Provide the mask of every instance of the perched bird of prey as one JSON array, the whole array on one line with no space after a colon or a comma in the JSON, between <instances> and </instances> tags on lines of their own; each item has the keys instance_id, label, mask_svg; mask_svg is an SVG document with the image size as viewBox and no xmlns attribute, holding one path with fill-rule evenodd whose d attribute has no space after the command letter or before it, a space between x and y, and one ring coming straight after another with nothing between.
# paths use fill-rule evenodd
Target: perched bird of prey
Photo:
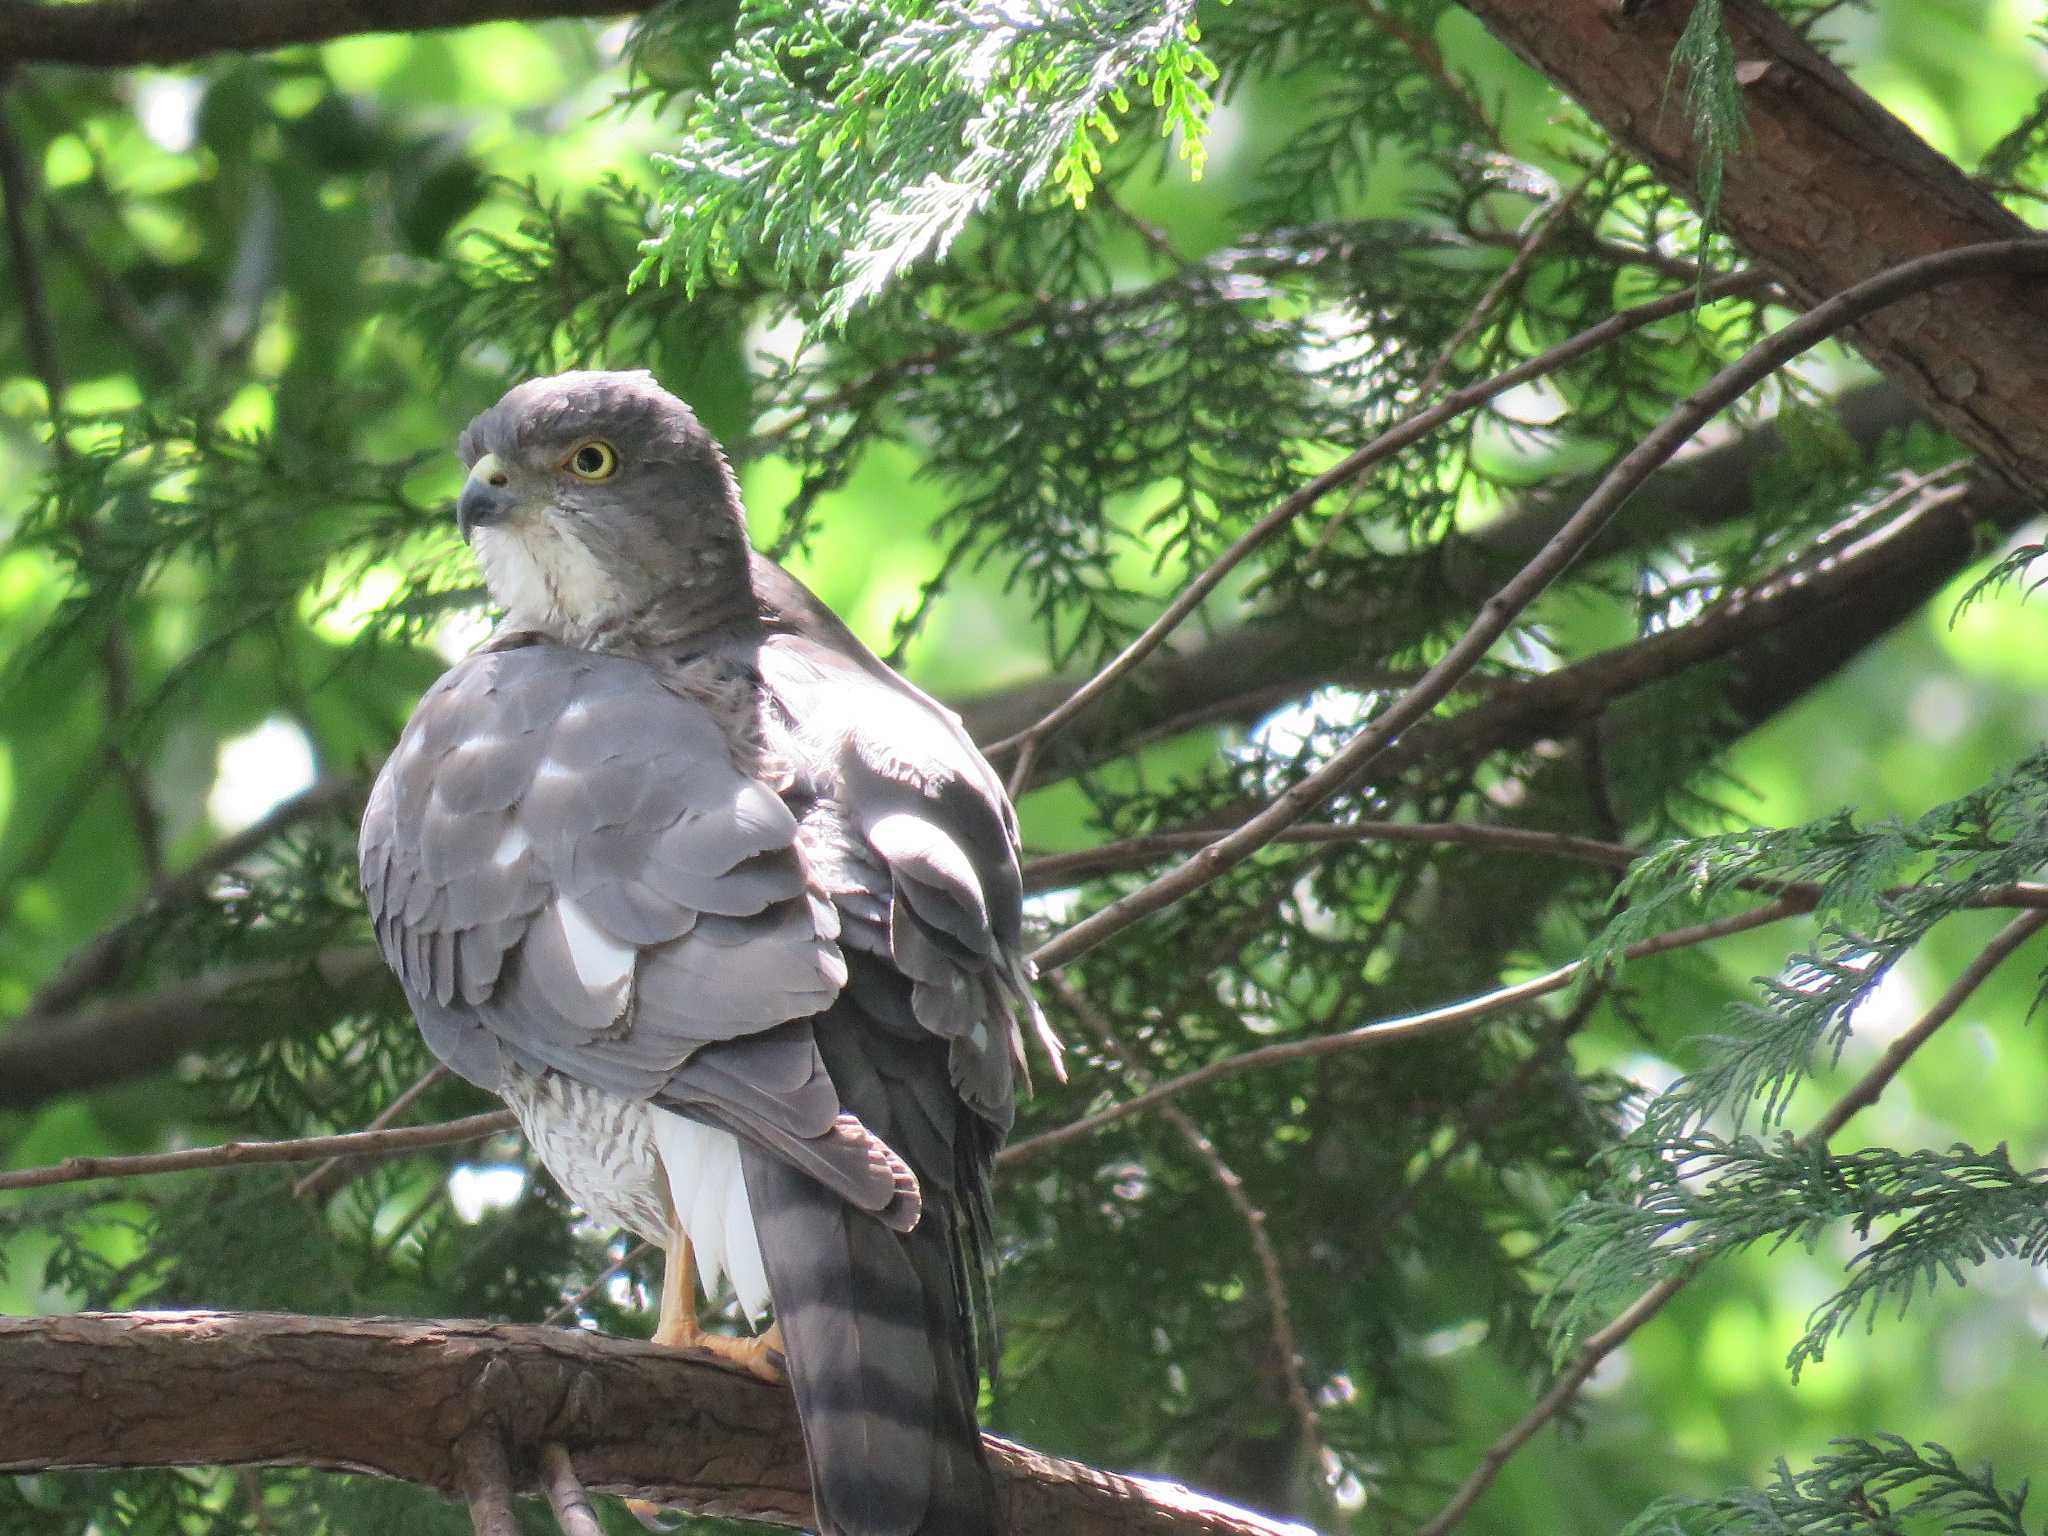
<instances>
[{"instance_id":1,"label":"perched bird of prey","mask_svg":"<svg viewBox=\"0 0 2048 1536\"><path fill-rule=\"evenodd\" d=\"M993 1155L1011 1121L1028 1023L1058 1057L1026 985L1016 818L1001 784L952 714L891 671L793 577L749 549L736 482L716 441L650 374L578 372L521 383L465 429L458 519L506 616L491 638L425 694L372 791L360 836L361 876L380 944L437 1056L509 1104L544 1164L586 1213L666 1246L658 1340L714 1348L764 1376L786 1367L802 1421L820 1528L828 1536L978 1536L994 1529L993 1493L975 1422ZM746 1342L702 1332L695 1297L726 1278L755 1326L773 1309L775 1329Z\"/></svg>"}]
</instances>

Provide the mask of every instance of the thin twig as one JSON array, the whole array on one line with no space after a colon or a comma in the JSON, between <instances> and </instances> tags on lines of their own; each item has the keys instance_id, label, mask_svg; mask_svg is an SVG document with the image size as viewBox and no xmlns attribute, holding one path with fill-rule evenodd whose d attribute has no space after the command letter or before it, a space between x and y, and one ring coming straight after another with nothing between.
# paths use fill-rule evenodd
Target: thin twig
<instances>
[{"instance_id":1,"label":"thin twig","mask_svg":"<svg viewBox=\"0 0 2048 1536\"><path fill-rule=\"evenodd\" d=\"M148 915L175 908L204 894L215 876L239 863L290 828L359 799L364 791L360 782L350 777L326 778L280 802L250 826L223 839L184 870L159 881L134 907L72 953L56 975L33 996L20 1023L26 1026L61 1014L95 989L110 983L119 975L136 928Z\"/></svg>"},{"instance_id":2,"label":"thin twig","mask_svg":"<svg viewBox=\"0 0 2048 1536\"><path fill-rule=\"evenodd\" d=\"M1413 412L1279 502L1213 560L1127 647L1038 722L985 748L991 758L1035 740L1040 746L1104 695L1159 646L1251 553L1326 495L1465 412L1519 384L1550 373L1638 328L1691 308L1696 298L1690 290L1627 309L1506 371L1449 394L1435 404ZM1707 287L1708 296L1716 298L1765 286L1770 278L1754 271L1732 274Z\"/></svg>"},{"instance_id":3,"label":"thin twig","mask_svg":"<svg viewBox=\"0 0 2048 1536\"><path fill-rule=\"evenodd\" d=\"M39 252L29 225L29 208L40 200L40 190L13 128L7 95L7 69L0 65L0 201L4 201L5 232L30 360L44 387L50 426L50 453L60 467L69 463L72 454L65 427L67 380ZM124 632L115 621L101 639L99 647L110 727L104 746L107 762L127 799L134 833L145 870L153 881L162 877L164 857L161 820L151 799L146 778L118 740L119 725L127 716L132 694L131 666ZM80 520L80 540L90 542L92 531L89 521ZM61 819L55 825L68 828L70 821Z\"/></svg>"},{"instance_id":4,"label":"thin twig","mask_svg":"<svg viewBox=\"0 0 2048 1536\"><path fill-rule=\"evenodd\" d=\"M1875 1103L1910 1057L1941 1027L1950 1021L1969 998L2007 958L2048 923L2048 911L2033 910L2021 914L2002 927L1924 1015L1890 1043L1873 1066L1821 1117L1802 1139L1804 1145L1824 1144L1833 1140L1855 1114Z\"/></svg>"},{"instance_id":5,"label":"thin twig","mask_svg":"<svg viewBox=\"0 0 2048 1536\"><path fill-rule=\"evenodd\" d=\"M1492 1444L1440 1512L1418 1531L1416 1536L1445 1536L1461 1522L1513 1455L1566 1407L1602 1361L1652 1318L1706 1266L1706 1256L1693 1260L1647 1289L1608 1325L1592 1335L1536 1404ZM1811 1148L1831 1141L1857 1112L1875 1103L1909 1058L1951 1018L2004 960L2048 923L2048 912L2034 910L2013 919L1980 952L1922 1018L1895 1039L1867 1072L1800 1138L1799 1146Z\"/></svg>"},{"instance_id":6,"label":"thin twig","mask_svg":"<svg viewBox=\"0 0 2048 1536\"><path fill-rule=\"evenodd\" d=\"M1643 856L1642 851L1623 844L1540 830L1455 822L1397 822L1370 820L1346 823L1300 823L1281 832L1274 843L1319 846L1374 842L1450 845L1561 858L1623 870ZM1033 892L1051 889L1083 879L1143 868L1176 852L1203 847L1214 840L1220 829L1200 827L1144 834L1080 850L1038 856L1025 861L1022 868L1025 888Z\"/></svg>"},{"instance_id":7,"label":"thin twig","mask_svg":"<svg viewBox=\"0 0 2048 1536\"><path fill-rule=\"evenodd\" d=\"M1432 1036L1568 987L1586 965L1582 959L1522 982L1433 1010L1374 1023L1336 1034L1281 1042L1243 1052L1168 1079L1133 1097L1073 1122L1010 1145L998 1157L999 1166L1018 1164L1217 1080L1267 1066ZM1811 911L1816 901L1811 896L1794 895L1739 913L1671 931L1629 946L1622 952L1625 959L1639 959L1733 935Z\"/></svg>"},{"instance_id":8,"label":"thin twig","mask_svg":"<svg viewBox=\"0 0 2048 1536\"><path fill-rule=\"evenodd\" d=\"M494 1428L483 1424L463 1438L458 1453L463 1475L463 1488L476 1536L519 1536L519 1525L513 1505L513 1483L504 1443Z\"/></svg>"},{"instance_id":9,"label":"thin twig","mask_svg":"<svg viewBox=\"0 0 2048 1536\"><path fill-rule=\"evenodd\" d=\"M380 1131L392 1125L426 1093L448 1076L447 1066L437 1064L399 1094L363 1128L364 1133ZM291 1193L295 1199L323 1200L347 1182L346 1177L335 1181L336 1170L343 1168L343 1159L336 1157L329 1159L294 1183Z\"/></svg>"},{"instance_id":10,"label":"thin twig","mask_svg":"<svg viewBox=\"0 0 2048 1536\"><path fill-rule=\"evenodd\" d=\"M628 1249L616 1260L609 1264L583 1288L549 1313L542 1320L543 1325L554 1325L573 1315L615 1276L625 1271L642 1258L656 1250L657 1244L644 1240Z\"/></svg>"},{"instance_id":11,"label":"thin twig","mask_svg":"<svg viewBox=\"0 0 2048 1536\"><path fill-rule=\"evenodd\" d=\"M235 1142L162 1153L106 1157L83 1156L68 1158L58 1164L0 1172L0 1191L34 1188L93 1180L246 1165L292 1163L339 1156L385 1158L425 1148L476 1140L515 1128L517 1121L509 1109L421 1126L392 1128L270 1142Z\"/></svg>"},{"instance_id":12,"label":"thin twig","mask_svg":"<svg viewBox=\"0 0 2048 1536\"><path fill-rule=\"evenodd\" d=\"M1520 282L1554 233L1576 207L1594 178L1591 172L1580 182L1539 210L1506 267L1501 271L1435 358L1416 391L1416 399L1427 401L1435 395L1460 351L1476 337L1503 298ZM1359 499L1353 498L1324 522L1306 558L1311 562L1319 561L1338 532L1344 527Z\"/></svg>"},{"instance_id":13,"label":"thin twig","mask_svg":"<svg viewBox=\"0 0 2048 1536\"><path fill-rule=\"evenodd\" d=\"M1261 1271L1268 1304L1273 1350L1281 1365L1286 1394L1299 1425L1304 1448L1319 1470L1318 1486L1327 1494L1342 1470L1323 1433L1320 1416L1303 1374L1301 1353L1285 1279L1263 1212L1247 1195L1241 1176L1225 1161L1211 1139L1185 1110L1171 1102L1160 1105L1161 1116L1177 1131L1211 1175L1246 1226L1253 1251ZM1090 1000L1061 976L1048 977L1045 983L1071 1014L1117 1058L1126 1074L1142 1091L1156 1086L1156 1078Z\"/></svg>"},{"instance_id":14,"label":"thin twig","mask_svg":"<svg viewBox=\"0 0 2048 1536\"><path fill-rule=\"evenodd\" d=\"M541 1447L540 1464L544 1491L564 1536L603 1536L603 1530L587 1492L575 1471L568 1451L560 1442L550 1441Z\"/></svg>"},{"instance_id":15,"label":"thin twig","mask_svg":"<svg viewBox=\"0 0 2048 1536\"><path fill-rule=\"evenodd\" d=\"M1706 422L1794 357L1894 302L1941 285L1989 274L2048 271L2048 239L2026 238L1971 245L1903 263L1822 302L1727 366L1665 418L1613 467L1587 499L1519 572L1481 606L1470 625L1413 687L1359 730L1326 764L1275 799L1266 809L1166 873L1066 929L1032 956L1042 972L1053 969L1219 877L1355 781L1409 727L1428 716L1478 664L1527 607L1591 545L1634 492Z\"/></svg>"},{"instance_id":16,"label":"thin twig","mask_svg":"<svg viewBox=\"0 0 2048 1536\"><path fill-rule=\"evenodd\" d=\"M115 327L123 333L144 370L162 384L177 380L185 370L178 356L155 323L115 271L99 258L83 235L65 217L54 200L45 199L43 211L46 230L101 301Z\"/></svg>"}]
</instances>

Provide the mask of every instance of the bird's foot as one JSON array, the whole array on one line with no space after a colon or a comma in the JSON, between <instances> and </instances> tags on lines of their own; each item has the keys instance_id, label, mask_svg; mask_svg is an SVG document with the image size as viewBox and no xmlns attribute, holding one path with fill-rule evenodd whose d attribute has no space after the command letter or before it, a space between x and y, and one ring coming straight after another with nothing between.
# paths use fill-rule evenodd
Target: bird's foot
<instances>
[{"instance_id":1,"label":"bird's foot","mask_svg":"<svg viewBox=\"0 0 2048 1536\"><path fill-rule=\"evenodd\" d=\"M622 1500L627 1509L644 1528L664 1536L680 1529L683 1523L682 1515L678 1512L671 1512L664 1506L652 1501L628 1496Z\"/></svg>"},{"instance_id":2,"label":"bird's foot","mask_svg":"<svg viewBox=\"0 0 2048 1536\"><path fill-rule=\"evenodd\" d=\"M675 1320L665 1320L654 1332L653 1341L667 1347L707 1354L724 1364L772 1384L781 1384L787 1379L779 1325L754 1338L740 1338L708 1332L698 1325L694 1317Z\"/></svg>"}]
</instances>

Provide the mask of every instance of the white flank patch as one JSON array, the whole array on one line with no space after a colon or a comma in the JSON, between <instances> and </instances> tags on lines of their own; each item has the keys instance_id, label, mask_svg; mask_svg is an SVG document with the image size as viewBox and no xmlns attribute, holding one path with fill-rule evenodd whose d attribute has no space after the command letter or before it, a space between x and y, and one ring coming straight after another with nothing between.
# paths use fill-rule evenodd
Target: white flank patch
<instances>
[{"instance_id":1,"label":"white flank patch","mask_svg":"<svg viewBox=\"0 0 2048 1536\"><path fill-rule=\"evenodd\" d=\"M661 1109L649 1109L654 1136L667 1176L677 1218L694 1249L700 1284L708 1300L722 1277L730 1277L734 1291L750 1319L758 1321L768 1309L770 1298L762 1257L740 1164L739 1146L732 1134Z\"/></svg>"},{"instance_id":2,"label":"white flank patch","mask_svg":"<svg viewBox=\"0 0 2048 1536\"><path fill-rule=\"evenodd\" d=\"M618 941L598 928L575 900L561 896L556 903L556 911L578 975L586 987L600 994L619 990L632 973L637 955L636 947Z\"/></svg>"},{"instance_id":3,"label":"white flank patch","mask_svg":"<svg viewBox=\"0 0 2048 1536\"><path fill-rule=\"evenodd\" d=\"M510 868L531 845L529 837L521 827L514 823L509 824L493 857L494 864L501 868Z\"/></svg>"}]
</instances>

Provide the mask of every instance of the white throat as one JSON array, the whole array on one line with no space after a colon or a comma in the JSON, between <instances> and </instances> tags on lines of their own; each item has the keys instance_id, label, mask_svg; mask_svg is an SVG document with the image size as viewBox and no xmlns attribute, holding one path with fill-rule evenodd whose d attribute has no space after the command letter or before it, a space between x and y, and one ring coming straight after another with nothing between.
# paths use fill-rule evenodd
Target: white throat
<instances>
[{"instance_id":1,"label":"white throat","mask_svg":"<svg viewBox=\"0 0 2048 1536\"><path fill-rule=\"evenodd\" d=\"M513 624L563 635L592 632L617 614L623 593L576 537L556 524L545 529L487 525L474 528L470 538L489 590Z\"/></svg>"}]
</instances>

